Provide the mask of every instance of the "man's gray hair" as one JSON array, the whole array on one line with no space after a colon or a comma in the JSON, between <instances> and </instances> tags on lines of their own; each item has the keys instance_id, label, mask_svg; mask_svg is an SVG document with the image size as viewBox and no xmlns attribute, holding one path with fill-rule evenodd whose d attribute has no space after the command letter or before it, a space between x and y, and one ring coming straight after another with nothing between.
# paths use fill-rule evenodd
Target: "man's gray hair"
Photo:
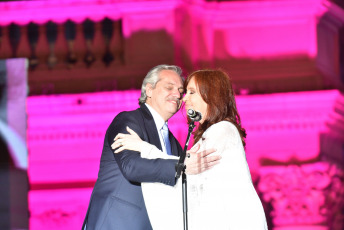
<instances>
[{"instance_id":1,"label":"man's gray hair","mask_svg":"<svg viewBox=\"0 0 344 230\"><path fill-rule=\"evenodd\" d=\"M154 67L148 72L143 81L141 89L141 95L139 99L139 103L140 105L145 103L147 99L146 89L146 85L149 84L151 84L154 90L158 81L160 80L159 75L161 71L166 70L170 70L175 72L179 75L183 82L184 82L184 80L182 76L182 71L180 67L173 65L168 65L162 64L164 65L159 65L155 67Z\"/></svg>"}]
</instances>

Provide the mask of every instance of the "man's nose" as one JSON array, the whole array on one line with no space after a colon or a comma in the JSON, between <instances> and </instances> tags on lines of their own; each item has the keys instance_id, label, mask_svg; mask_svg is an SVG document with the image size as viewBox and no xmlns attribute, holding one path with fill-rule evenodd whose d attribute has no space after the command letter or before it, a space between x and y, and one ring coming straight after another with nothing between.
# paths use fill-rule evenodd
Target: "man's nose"
<instances>
[{"instance_id":1,"label":"man's nose","mask_svg":"<svg viewBox=\"0 0 344 230\"><path fill-rule=\"evenodd\" d=\"M179 88L178 90L177 88L173 90L173 96L178 97L176 98L181 99L182 95L179 90Z\"/></svg>"}]
</instances>

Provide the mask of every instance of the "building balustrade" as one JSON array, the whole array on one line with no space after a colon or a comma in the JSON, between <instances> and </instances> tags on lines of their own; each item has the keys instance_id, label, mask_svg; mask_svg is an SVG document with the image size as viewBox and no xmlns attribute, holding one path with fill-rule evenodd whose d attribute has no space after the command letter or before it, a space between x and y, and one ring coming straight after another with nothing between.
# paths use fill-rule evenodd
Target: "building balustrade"
<instances>
[{"instance_id":1,"label":"building balustrade","mask_svg":"<svg viewBox=\"0 0 344 230\"><path fill-rule=\"evenodd\" d=\"M343 10L334 3L326 0L282 1L184 1L180 0L166 1L119 1L115 0L93 1L51 1L42 2L35 1L15 2L7 2L0 5L0 25L2 29L1 35L0 58L27 57L30 61L29 83L31 95L62 93L77 93L101 91L122 90L140 88L142 79L151 67L163 63L181 65L185 75L199 68L221 68L229 72L238 94L259 94L263 93L297 91L331 89L341 84L341 65L330 63L341 63L341 55L336 50L341 50Z\"/></svg>"}]
</instances>

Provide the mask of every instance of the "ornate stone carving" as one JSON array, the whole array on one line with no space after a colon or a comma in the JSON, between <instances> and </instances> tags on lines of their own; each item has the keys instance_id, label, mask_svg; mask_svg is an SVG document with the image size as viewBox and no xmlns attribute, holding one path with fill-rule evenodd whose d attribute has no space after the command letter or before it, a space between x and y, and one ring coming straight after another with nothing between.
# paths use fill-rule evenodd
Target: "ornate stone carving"
<instances>
[{"instance_id":1,"label":"ornate stone carving","mask_svg":"<svg viewBox=\"0 0 344 230\"><path fill-rule=\"evenodd\" d=\"M263 193L262 197L264 202L271 205L272 209L270 214L274 227L311 225L318 226L326 226L330 229L336 229L340 230L344 228L342 211L344 206L344 172L334 165L324 162L318 162L312 164L281 166L274 166L262 167L260 170L260 180L258 186L258 190Z\"/></svg>"}]
</instances>

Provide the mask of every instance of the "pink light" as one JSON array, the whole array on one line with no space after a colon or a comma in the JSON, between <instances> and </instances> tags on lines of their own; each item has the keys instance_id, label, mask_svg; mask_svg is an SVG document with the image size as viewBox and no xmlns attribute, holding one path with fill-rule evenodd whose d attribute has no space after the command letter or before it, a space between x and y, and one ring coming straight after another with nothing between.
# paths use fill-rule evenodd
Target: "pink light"
<instances>
[{"instance_id":1,"label":"pink light","mask_svg":"<svg viewBox=\"0 0 344 230\"><path fill-rule=\"evenodd\" d=\"M158 11L169 10L181 1L174 0L170 1L130 1L108 0L103 1L91 0L67 0L63 1L55 0L50 0L48 1L31 1L9 2L0 2L0 25L7 25L14 22L20 25L25 25L32 21L33 22L40 24L46 23L47 21L51 20L57 23L62 23L69 19L73 20L74 22L79 23L88 18L94 21L99 21L107 17L111 19L116 20L127 14L136 14L137 12L152 11Z\"/></svg>"},{"instance_id":2,"label":"pink light","mask_svg":"<svg viewBox=\"0 0 344 230\"><path fill-rule=\"evenodd\" d=\"M127 39L134 33L141 31L150 31L165 30L175 41L179 40L177 18L183 21L187 18L191 19L187 34L182 34L190 40L193 47L190 56L197 56L192 59L204 59L203 55L209 54L219 59L235 57L240 58L266 58L298 55L312 57L316 56L316 30L317 18L323 14L331 4L323 5L324 0L290 1L229 2L213 3L199 2L195 1L186 3L180 0L168 1L118 1L114 0L100 1L90 1L74 0L70 1L32 1L8 2L0 4L0 25L7 25L14 22L20 25L24 25L32 21L41 24L51 20L57 23L62 23L69 19L79 23L88 18L94 21L99 21L107 17L114 20L123 19L123 34ZM205 44L201 44L202 38L198 36L203 35ZM199 53L198 49L205 49L203 53ZM204 15L200 19L197 15Z\"/></svg>"},{"instance_id":3,"label":"pink light","mask_svg":"<svg viewBox=\"0 0 344 230\"><path fill-rule=\"evenodd\" d=\"M31 217L30 222L30 229L57 229L63 225L68 229L75 229L75 225L80 227L87 208L92 186L96 179L105 130L115 115L122 110L130 110L138 107L137 99L141 93L137 90L132 91L110 92L71 95L39 96L28 98L28 131L29 165L28 173L32 190L29 197ZM268 174L275 173L277 179L280 171L284 176L285 172L299 172L297 165L286 169L283 165L292 162L299 162L317 159L320 152L320 134L331 131L326 124L333 121L329 114L333 114L335 105L342 100L339 91L326 91L287 93L263 95L237 96L238 107L244 126L248 132L246 155L254 179L259 172ZM169 121L170 128L183 146L186 138L187 128L184 116L180 112ZM324 171L324 164L311 164L301 168L306 175L317 175L317 171ZM295 219L275 219L279 223L292 223ZM322 200L312 197L308 203L317 204ZM261 163L268 163L276 165L262 168ZM304 225L298 229L307 229ZM294 174L288 174L292 179ZM265 192L265 196L272 195ZM292 185L297 188L297 183Z\"/></svg>"}]
</instances>

